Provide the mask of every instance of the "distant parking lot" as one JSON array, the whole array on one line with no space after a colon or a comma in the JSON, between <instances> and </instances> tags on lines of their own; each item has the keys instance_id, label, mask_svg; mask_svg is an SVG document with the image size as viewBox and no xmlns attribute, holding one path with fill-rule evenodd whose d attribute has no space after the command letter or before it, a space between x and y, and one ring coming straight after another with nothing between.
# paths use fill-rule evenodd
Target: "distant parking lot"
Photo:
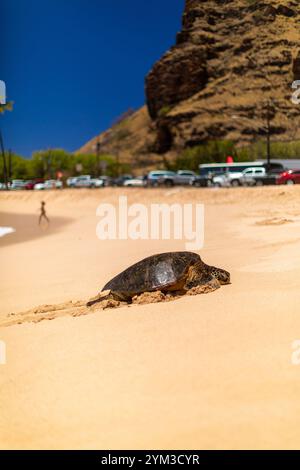
<instances>
[{"instance_id":1,"label":"distant parking lot","mask_svg":"<svg viewBox=\"0 0 300 470\"><path fill-rule=\"evenodd\" d=\"M273 162L269 165L261 162L243 162L245 163L217 164L208 164L200 165L198 174L191 170L180 170L176 171L164 170L154 170L142 176L135 176L128 174L121 175L115 178L106 175L95 177L92 175L83 175L71 176L66 179L48 179L38 178L30 180L14 179L6 185L0 181L0 190L33 190L37 191L50 190L60 190L65 187L74 188L92 188L90 189L103 188L108 186L115 187L143 187L147 188L162 187L184 186L203 187L229 187L252 186L275 185L287 185L300 184L300 169L291 169L285 168L281 163Z\"/></svg>"}]
</instances>

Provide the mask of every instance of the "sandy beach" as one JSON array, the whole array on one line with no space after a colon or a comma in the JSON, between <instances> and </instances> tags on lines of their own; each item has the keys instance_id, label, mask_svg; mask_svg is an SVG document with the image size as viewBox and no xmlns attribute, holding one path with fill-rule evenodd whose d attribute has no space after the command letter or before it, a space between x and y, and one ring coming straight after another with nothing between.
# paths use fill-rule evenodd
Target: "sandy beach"
<instances>
[{"instance_id":1,"label":"sandy beach","mask_svg":"<svg viewBox=\"0 0 300 470\"><path fill-rule=\"evenodd\" d=\"M13 227L16 231L0 238L1 258L1 279L0 340L6 344L6 364L0 364L0 448L5 449L278 449L300 449L300 367L292 363L292 343L300 337L300 186L226 189L114 189L84 190L0 192L0 226ZM96 237L97 207L101 202L117 203L119 195L127 195L129 203L203 203L205 207L205 245L199 253L205 262L227 269L231 274L232 283L210 294L183 297L170 302L125 306L114 309L87 308L84 303L96 294L109 279L136 261L155 253L185 249L183 240L146 241L121 240L101 241ZM43 198L51 224L47 229L38 227L39 206Z\"/></svg>"}]
</instances>

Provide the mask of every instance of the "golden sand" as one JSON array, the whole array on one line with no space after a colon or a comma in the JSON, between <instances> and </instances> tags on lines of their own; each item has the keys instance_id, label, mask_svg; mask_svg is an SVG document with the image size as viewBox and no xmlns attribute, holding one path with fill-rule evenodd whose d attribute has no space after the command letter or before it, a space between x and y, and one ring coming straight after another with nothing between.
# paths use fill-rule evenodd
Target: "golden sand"
<instances>
[{"instance_id":1,"label":"golden sand","mask_svg":"<svg viewBox=\"0 0 300 470\"><path fill-rule=\"evenodd\" d=\"M67 190L43 193L31 192L0 193L1 226L13 226L17 231L0 239L1 257L0 300L0 339L6 343L6 365L0 365L0 448L119 449L141 448L182 449L300 448L300 366L291 364L292 342L300 337L300 186L289 188L270 187L230 189L183 189L179 191L132 189ZM112 309L85 308L85 301L96 294L109 279L134 262L154 253L184 249L183 241L99 241L96 236L96 207L101 202L116 203L119 194L127 194L130 202L196 202L205 204L205 245L200 254L205 262L231 271L232 284L205 295L185 296L170 302L144 303ZM38 228L38 210L43 197L51 223L47 231Z\"/></svg>"}]
</instances>

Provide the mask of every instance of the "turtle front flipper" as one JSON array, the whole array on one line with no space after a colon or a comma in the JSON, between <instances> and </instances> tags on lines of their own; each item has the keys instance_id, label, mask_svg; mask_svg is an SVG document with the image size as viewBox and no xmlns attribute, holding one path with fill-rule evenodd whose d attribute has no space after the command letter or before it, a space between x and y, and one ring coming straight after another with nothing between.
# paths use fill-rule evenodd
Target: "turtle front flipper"
<instances>
[{"instance_id":1,"label":"turtle front flipper","mask_svg":"<svg viewBox=\"0 0 300 470\"><path fill-rule=\"evenodd\" d=\"M106 291L102 291L94 297L89 300L86 304L87 307L90 307L95 304L101 302L105 300L117 300L112 291L110 290L104 290Z\"/></svg>"},{"instance_id":2,"label":"turtle front flipper","mask_svg":"<svg viewBox=\"0 0 300 470\"><path fill-rule=\"evenodd\" d=\"M187 276L184 288L187 292L192 294L195 293L199 293L210 292L219 288L221 283L211 274L207 265L206 265L201 261L190 267Z\"/></svg>"},{"instance_id":3,"label":"turtle front flipper","mask_svg":"<svg viewBox=\"0 0 300 470\"><path fill-rule=\"evenodd\" d=\"M204 294L212 292L220 288L221 286L218 280L212 276L211 277L207 277L205 281L199 284L199 283L191 287L186 291L186 295L193 295Z\"/></svg>"}]
</instances>

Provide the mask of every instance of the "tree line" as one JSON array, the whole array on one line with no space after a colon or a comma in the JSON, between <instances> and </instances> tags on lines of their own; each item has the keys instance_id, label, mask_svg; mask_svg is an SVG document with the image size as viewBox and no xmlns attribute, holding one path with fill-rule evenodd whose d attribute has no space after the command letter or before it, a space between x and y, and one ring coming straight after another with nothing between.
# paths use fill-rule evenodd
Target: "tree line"
<instances>
[{"instance_id":1,"label":"tree line","mask_svg":"<svg viewBox=\"0 0 300 470\"><path fill-rule=\"evenodd\" d=\"M69 176L75 176L81 174L88 174L94 177L100 176L103 174L110 176L116 176L121 173L128 172L128 166L118 162L114 156L107 154L96 155L92 154L79 155L60 149L48 149L34 152L30 158L26 158L9 151L5 151L5 159L2 158L0 164L0 177L3 182L5 179L5 170L7 173L8 180L17 179L21 179L28 180L37 178L50 179L55 179L61 176L63 180ZM6 170L3 163L6 162Z\"/></svg>"},{"instance_id":2,"label":"tree line","mask_svg":"<svg viewBox=\"0 0 300 470\"><path fill-rule=\"evenodd\" d=\"M168 169L172 170L183 169L187 169L197 171L199 168L199 164L206 163L221 163L225 162L228 156L232 156L235 162L252 161L260 159L267 159L267 148L264 140L258 141L250 145L243 147L237 147L234 142L226 140L215 140L184 149L176 158L172 163L167 161ZM272 160L279 159L300 159L300 140L287 142L270 142L270 155Z\"/></svg>"},{"instance_id":3,"label":"tree line","mask_svg":"<svg viewBox=\"0 0 300 470\"><path fill-rule=\"evenodd\" d=\"M89 174L94 177L104 175L115 177L121 174L131 172L130 166L119 161L114 155L106 154L76 154L60 149L48 149L34 152L30 158L26 158L9 151L4 151L4 157L0 161L0 180L5 182L5 170L7 174L7 179L33 179L38 178L55 179L62 174L62 179L81 174ZM232 141L211 141L196 146L184 149L174 160L162 159L161 168L170 170L189 169L196 171L199 169L199 164L224 162L228 156L232 156L235 161L253 161L259 159L267 159L265 141L258 142L246 147L238 148ZM292 142L271 142L271 148L272 159L300 159L300 141Z\"/></svg>"}]
</instances>

